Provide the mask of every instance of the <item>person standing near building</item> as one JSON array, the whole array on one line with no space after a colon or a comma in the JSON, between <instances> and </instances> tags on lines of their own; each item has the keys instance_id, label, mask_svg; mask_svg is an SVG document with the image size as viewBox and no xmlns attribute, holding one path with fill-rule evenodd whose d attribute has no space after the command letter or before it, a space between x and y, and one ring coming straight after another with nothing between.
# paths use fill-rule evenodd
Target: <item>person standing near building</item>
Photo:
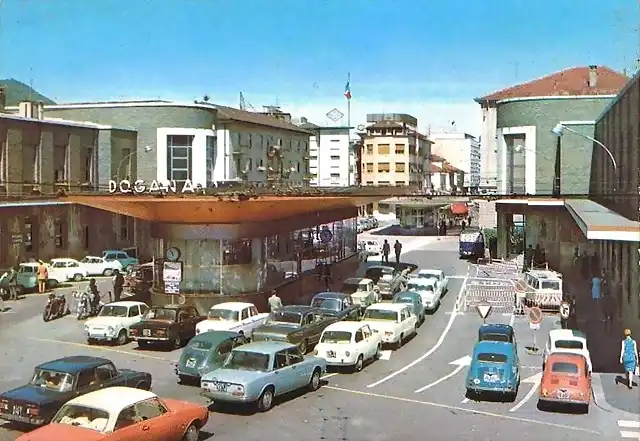
<instances>
[{"instance_id":1,"label":"person standing near building","mask_svg":"<svg viewBox=\"0 0 640 441\"><path fill-rule=\"evenodd\" d=\"M390 245L387 239L385 239L382 248L382 261L385 263L389 263Z\"/></svg>"},{"instance_id":2,"label":"person standing near building","mask_svg":"<svg viewBox=\"0 0 640 441\"><path fill-rule=\"evenodd\" d=\"M595 308L594 310L597 315L597 319L601 319L601 312L602 314L600 302L601 296L601 279L599 274L594 274L594 275L591 281L591 286L592 298L595 304Z\"/></svg>"},{"instance_id":3,"label":"person standing near building","mask_svg":"<svg viewBox=\"0 0 640 441\"><path fill-rule=\"evenodd\" d=\"M402 250L402 245L399 241L397 239L394 245L394 250L395 254L396 264L399 264L400 262L400 258Z\"/></svg>"},{"instance_id":4,"label":"person standing near building","mask_svg":"<svg viewBox=\"0 0 640 441\"><path fill-rule=\"evenodd\" d=\"M274 312L282 308L283 306L281 299L277 295L277 294L276 290L272 290L271 295L268 300L268 304L270 309L270 312Z\"/></svg>"},{"instance_id":5,"label":"person standing near building","mask_svg":"<svg viewBox=\"0 0 640 441\"><path fill-rule=\"evenodd\" d=\"M38 293L46 293L46 286L48 278L48 270L46 266L43 261L38 261L37 275L38 281Z\"/></svg>"},{"instance_id":6,"label":"person standing near building","mask_svg":"<svg viewBox=\"0 0 640 441\"><path fill-rule=\"evenodd\" d=\"M121 272L117 269L114 270L113 287L113 291L114 301L116 302L120 301L122 295L124 283L124 278Z\"/></svg>"},{"instance_id":7,"label":"person standing near building","mask_svg":"<svg viewBox=\"0 0 640 441\"><path fill-rule=\"evenodd\" d=\"M631 336L631 329L625 329L624 334L625 338L623 339L621 344L620 361L624 368L627 379L627 385L630 390L633 386L633 376L635 375L639 365L639 357L637 343Z\"/></svg>"}]
</instances>

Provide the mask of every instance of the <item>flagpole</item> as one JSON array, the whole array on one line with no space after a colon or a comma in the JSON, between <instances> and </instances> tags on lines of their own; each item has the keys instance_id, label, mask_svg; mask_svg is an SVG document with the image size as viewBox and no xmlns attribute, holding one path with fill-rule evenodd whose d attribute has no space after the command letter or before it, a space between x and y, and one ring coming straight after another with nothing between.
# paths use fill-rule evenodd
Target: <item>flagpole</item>
<instances>
[{"instance_id":1,"label":"flagpole","mask_svg":"<svg viewBox=\"0 0 640 441\"><path fill-rule=\"evenodd\" d=\"M350 131L351 123L351 100L350 96L347 100L347 125L349 128ZM350 78L350 73L348 73L348 83L350 88L350 82L351 76Z\"/></svg>"}]
</instances>

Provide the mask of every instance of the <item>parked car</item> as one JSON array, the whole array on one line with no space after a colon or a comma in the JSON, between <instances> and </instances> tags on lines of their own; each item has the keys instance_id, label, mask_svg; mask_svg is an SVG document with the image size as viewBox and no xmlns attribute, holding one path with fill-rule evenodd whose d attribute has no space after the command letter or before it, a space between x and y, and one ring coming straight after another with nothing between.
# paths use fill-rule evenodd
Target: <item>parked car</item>
<instances>
[{"instance_id":1,"label":"parked car","mask_svg":"<svg viewBox=\"0 0 640 441\"><path fill-rule=\"evenodd\" d=\"M485 341L500 342L516 344L516 339L514 330L512 326L505 324L483 324L478 331L478 341Z\"/></svg>"},{"instance_id":2,"label":"parked car","mask_svg":"<svg viewBox=\"0 0 640 441\"><path fill-rule=\"evenodd\" d=\"M434 279L422 278L410 278L406 288L407 291L414 292L420 295L426 312L432 313L436 311L440 305L442 291L437 287L437 283Z\"/></svg>"},{"instance_id":3,"label":"parked car","mask_svg":"<svg viewBox=\"0 0 640 441\"><path fill-rule=\"evenodd\" d=\"M417 277L420 278L434 279L437 283L436 282L437 288L441 290L441 295L444 296L448 291L448 280L444 274L443 270L435 269L422 269L417 272Z\"/></svg>"},{"instance_id":4,"label":"parked car","mask_svg":"<svg viewBox=\"0 0 640 441\"><path fill-rule=\"evenodd\" d=\"M381 250L382 248L379 242L374 240L367 240L363 242L365 243L364 244L365 252L366 250L368 256L377 256L381 254Z\"/></svg>"},{"instance_id":5,"label":"parked car","mask_svg":"<svg viewBox=\"0 0 640 441\"><path fill-rule=\"evenodd\" d=\"M135 324L141 321L143 316L149 308L145 303L134 301L121 301L107 304L102 307L97 317L87 320L84 327L88 344L93 344L99 341L108 342L115 342L120 345L124 345L128 342L130 333L130 327Z\"/></svg>"},{"instance_id":6,"label":"parked car","mask_svg":"<svg viewBox=\"0 0 640 441\"><path fill-rule=\"evenodd\" d=\"M339 320L359 320L360 316L360 307L348 293L336 292L322 292L315 295L312 299L310 306L319 309L324 315L336 317Z\"/></svg>"},{"instance_id":7,"label":"parked car","mask_svg":"<svg viewBox=\"0 0 640 441\"><path fill-rule=\"evenodd\" d=\"M591 396L591 372L588 360L584 355L576 353L558 353L548 355L540 386L538 407L544 410L552 405L563 404L568 404L580 407L584 413L588 413Z\"/></svg>"},{"instance_id":8,"label":"parked car","mask_svg":"<svg viewBox=\"0 0 640 441\"><path fill-rule=\"evenodd\" d=\"M587 346L587 337L583 332L575 330L563 329L554 329L549 332L549 336L545 345L543 352L543 360L542 369L544 370L546 365L547 359L550 355L557 352L578 354L584 356L587 361L589 372L593 371L590 352Z\"/></svg>"},{"instance_id":9,"label":"parked car","mask_svg":"<svg viewBox=\"0 0 640 441\"><path fill-rule=\"evenodd\" d=\"M23 290L28 290L37 289L38 285L38 270L39 264L36 262L29 262L27 263L21 263L18 268L16 278L16 285L22 286ZM53 268L47 265L48 277L46 285L50 289L68 281L67 272L57 268Z\"/></svg>"},{"instance_id":10,"label":"parked car","mask_svg":"<svg viewBox=\"0 0 640 441\"><path fill-rule=\"evenodd\" d=\"M152 307L147 310L142 317L141 321L133 324L129 327L129 334L132 339L136 341L139 347L143 349L153 344L168 345L174 349L177 349L196 335L195 329L197 324L205 318L193 306L179 305L167 305L160 307Z\"/></svg>"},{"instance_id":11,"label":"parked car","mask_svg":"<svg viewBox=\"0 0 640 441\"><path fill-rule=\"evenodd\" d=\"M154 259L156 261L138 265L130 265L125 272L124 277L123 294L132 296L135 295L145 295L149 294L154 285L154 280L155 278L160 285L162 282L160 277L156 276L156 274L161 275L162 273L163 259ZM111 263L120 265L118 261L107 261Z\"/></svg>"},{"instance_id":12,"label":"parked car","mask_svg":"<svg viewBox=\"0 0 640 441\"><path fill-rule=\"evenodd\" d=\"M313 391L321 387L321 378L326 372L326 363L324 359L312 356L304 356L297 345L279 341L268 342L256 342L234 348L221 368L205 374L201 380L201 394L216 403L256 403L258 410L264 412L272 409L274 397L306 387Z\"/></svg>"},{"instance_id":13,"label":"parked car","mask_svg":"<svg viewBox=\"0 0 640 441\"><path fill-rule=\"evenodd\" d=\"M320 309L309 306L302 306L288 305L271 313L265 323L254 331L253 336L253 341L285 341L299 346L301 353L306 354L310 346L316 344L319 340L321 334L326 327L332 323L338 321L338 317L324 314Z\"/></svg>"},{"instance_id":14,"label":"parked car","mask_svg":"<svg viewBox=\"0 0 640 441\"><path fill-rule=\"evenodd\" d=\"M196 326L196 334L212 331L230 331L237 332L244 335L247 339L251 339L255 330L264 323L269 315L268 313L259 313L254 304L242 302L227 302L215 305L210 309L206 320L199 322Z\"/></svg>"},{"instance_id":15,"label":"parked car","mask_svg":"<svg viewBox=\"0 0 640 441\"><path fill-rule=\"evenodd\" d=\"M520 382L520 366L516 343L509 343L490 341L480 341L475 344L471 362L467 375L465 383L468 398L476 400L484 394L501 394L506 396L508 400L512 402L516 400Z\"/></svg>"},{"instance_id":16,"label":"parked car","mask_svg":"<svg viewBox=\"0 0 640 441\"><path fill-rule=\"evenodd\" d=\"M313 354L318 357L325 359L328 366L347 366L352 367L354 372L358 372L362 370L366 361L374 361L380 358L382 345L382 338L380 334L372 331L368 324L360 322L351 322L341 321L329 325L323 332L319 342L314 350Z\"/></svg>"},{"instance_id":17,"label":"parked car","mask_svg":"<svg viewBox=\"0 0 640 441\"><path fill-rule=\"evenodd\" d=\"M55 258L50 261L49 267L56 270L58 270L65 274L65 280L72 280L76 282L81 281L86 278L88 274L85 267L78 261L74 259L66 258Z\"/></svg>"},{"instance_id":18,"label":"parked car","mask_svg":"<svg viewBox=\"0 0 640 441\"><path fill-rule=\"evenodd\" d=\"M414 315L418 318L418 326L420 326L424 323L426 318L424 305L423 305L421 296L417 293L408 291L401 291L394 296L392 303L404 304L408 304L412 307L412 311Z\"/></svg>"},{"instance_id":19,"label":"parked car","mask_svg":"<svg viewBox=\"0 0 640 441\"><path fill-rule=\"evenodd\" d=\"M379 291L381 299L391 299L395 293L405 290L407 281L407 279L405 271L397 271L394 267L385 265L372 265L367 268L365 272L365 277L373 281Z\"/></svg>"},{"instance_id":20,"label":"parked car","mask_svg":"<svg viewBox=\"0 0 640 441\"><path fill-rule=\"evenodd\" d=\"M411 312L412 306L400 303L380 303L369 306L366 310L363 315L362 321L370 326L374 332L380 333L383 344L392 344L397 350L401 347L407 338L417 333L418 323L417 316Z\"/></svg>"},{"instance_id":21,"label":"parked car","mask_svg":"<svg viewBox=\"0 0 640 441\"><path fill-rule=\"evenodd\" d=\"M226 331L210 331L197 335L191 339L184 349L175 367L175 372L178 376L181 383L193 381L199 381L202 375L213 370L221 367L226 358L233 348L246 343L247 341L243 335L236 332Z\"/></svg>"},{"instance_id":22,"label":"parked car","mask_svg":"<svg viewBox=\"0 0 640 441\"><path fill-rule=\"evenodd\" d=\"M62 406L73 397L112 386L129 386L146 390L151 388L152 379L151 374L127 369L118 370L110 360L98 357L78 355L58 359L46 362L36 366L32 377L28 384L0 394L0 418L10 421L35 426L41 426L48 423Z\"/></svg>"},{"instance_id":23,"label":"parked car","mask_svg":"<svg viewBox=\"0 0 640 441\"><path fill-rule=\"evenodd\" d=\"M136 265L140 263L138 258L129 254L129 251L133 253L133 249L129 249L125 250L107 250L103 251L102 258L107 261L118 261L123 269L126 271L129 266Z\"/></svg>"},{"instance_id":24,"label":"parked car","mask_svg":"<svg viewBox=\"0 0 640 441\"><path fill-rule=\"evenodd\" d=\"M380 301L380 298L378 290L371 279L363 278L349 278L343 281L342 292L350 295L354 303L363 309L371 305Z\"/></svg>"},{"instance_id":25,"label":"parked car","mask_svg":"<svg viewBox=\"0 0 640 441\"><path fill-rule=\"evenodd\" d=\"M64 405L55 416L50 424L34 431L20 436L17 440L26 441L48 441L53 440L76 441L130 441L153 440L171 441L198 440L200 436L200 429L208 422L209 412L206 406L189 402L171 399L162 399L150 391L124 387L111 387L74 398Z\"/></svg>"},{"instance_id":26,"label":"parked car","mask_svg":"<svg viewBox=\"0 0 640 441\"><path fill-rule=\"evenodd\" d=\"M87 256L80 261L81 266L85 269L86 276L112 276L115 270L123 271L122 264L117 260L108 261L101 257L91 256Z\"/></svg>"}]
</instances>

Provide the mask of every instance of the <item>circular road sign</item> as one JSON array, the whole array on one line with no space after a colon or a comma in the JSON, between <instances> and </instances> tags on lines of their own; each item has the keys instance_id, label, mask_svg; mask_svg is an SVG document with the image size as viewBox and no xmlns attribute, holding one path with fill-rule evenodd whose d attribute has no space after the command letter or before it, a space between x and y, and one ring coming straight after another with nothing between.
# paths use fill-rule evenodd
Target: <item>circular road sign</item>
<instances>
[{"instance_id":1,"label":"circular road sign","mask_svg":"<svg viewBox=\"0 0 640 441\"><path fill-rule=\"evenodd\" d=\"M326 229L322 229L319 234L321 242L323 243L327 243L331 242L332 238L333 238L333 234L330 230Z\"/></svg>"},{"instance_id":2,"label":"circular road sign","mask_svg":"<svg viewBox=\"0 0 640 441\"><path fill-rule=\"evenodd\" d=\"M530 323L531 324L539 324L541 323L543 319L543 315L542 310L538 307L531 307L528 311L527 316Z\"/></svg>"},{"instance_id":3,"label":"circular road sign","mask_svg":"<svg viewBox=\"0 0 640 441\"><path fill-rule=\"evenodd\" d=\"M525 281L521 280L517 280L515 283L515 288L516 292L522 293L527 291L527 285Z\"/></svg>"}]
</instances>

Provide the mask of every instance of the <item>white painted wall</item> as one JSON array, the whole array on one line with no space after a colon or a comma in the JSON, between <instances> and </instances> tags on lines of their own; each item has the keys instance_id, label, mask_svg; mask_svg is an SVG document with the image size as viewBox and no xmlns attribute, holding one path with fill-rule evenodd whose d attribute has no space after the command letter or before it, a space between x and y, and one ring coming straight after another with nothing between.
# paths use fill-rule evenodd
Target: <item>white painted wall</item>
<instances>
[{"instance_id":1,"label":"white painted wall","mask_svg":"<svg viewBox=\"0 0 640 441\"><path fill-rule=\"evenodd\" d=\"M498 174L497 167L498 156L497 147L497 107L482 108L482 132L480 140L480 154L481 158L480 173L481 178L480 183L480 188L491 189L497 189L497 178Z\"/></svg>"},{"instance_id":2,"label":"white painted wall","mask_svg":"<svg viewBox=\"0 0 640 441\"><path fill-rule=\"evenodd\" d=\"M216 131L208 129L180 128L163 127L157 129L156 151L157 173L156 180L160 182L167 182L167 137L170 135L189 135L194 137L192 147L192 180L193 184L199 184L206 187L206 140L207 136L216 136ZM218 149L216 161L216 169L214 169L214 181L216 174L220 172L217 170L222 162L221 157L221 153ZM138 158L143 161L143 156Z\"/></svg>"},{"instance_id":3,"label":"white painted wall","mask_svg":"<svg viewBox=\"0 0 640 441\"><path fill-rule=\"evenodd\" d=\"M527 194L536 195L536 126L521 126L516 127L501 128L497 130L497 142L498 158L497 165L498 175L499 193L506 194L507 190L507 171L506 167L507 161L507 152L505 136L510 135L525 135L525 190Z\"/></svg>"},{"instance_id":4,"label":"white painted wall","mask_svg":"<svg viewBox=\"0 0 640 441\"><path fill-rule=\"evenodd\" d=\"M464 182L463 186L467 188L480 186L480 169L481 167L480 144L476 138L471 135L464 133L432 133L430 137L434 143L431 147L431 152L446 159L451 164L465 173Z\"/></svg>"},{"instance_id":5,"label":"white painted wall","mask_svg":"<svg viewBox=\"0 0 640 441\"><path fill-rule=\"evenodd\" d=\"M352 184L352 171L355 166L350 147L350 139L349 128L319 128L319 135L310 137L310 159L309 163L310 169L310 173L317 176L309 182L312 186L332 187L345 187Z\"/></svg>"}]
</instances>

